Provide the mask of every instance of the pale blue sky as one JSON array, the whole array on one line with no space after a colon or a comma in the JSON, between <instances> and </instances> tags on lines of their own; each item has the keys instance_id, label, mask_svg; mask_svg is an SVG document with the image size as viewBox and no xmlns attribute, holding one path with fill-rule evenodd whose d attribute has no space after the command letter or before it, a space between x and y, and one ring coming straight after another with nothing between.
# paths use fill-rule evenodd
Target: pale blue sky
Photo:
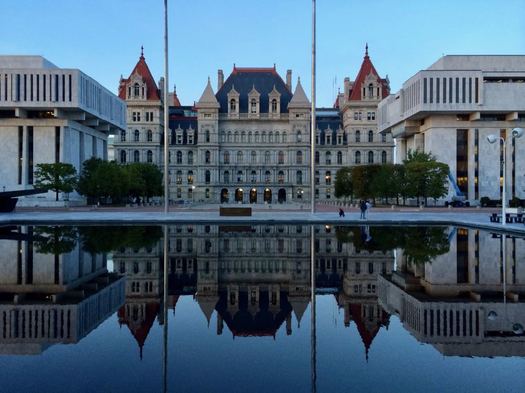
<instances>
[{"instance_id":1,"label":"pale blue sky","mask_svg":"<svg viewBox=\"0 0 525 393\"><path fill-rule=\"evenodd\" d=\"M427 67L444 54L525 54L525 0L371 0L365 1L343 0L317 0L318 23L317 28L318 60L317 92L318 106L332 106L337 87L341 87L345 75L354 79L361 64L365 43L369 43L370 56L381 76L388 74L394 92L405 80L419 70ZM226 78L234 65L270 67L275 63L283 78L288 68L293 69L294 85L298 75L310 97L311 0L190 0L169 0L170 40L170 86L176 83L179 96L183 104L191 104L200 97L209 75L215 89L218 68L224 69ZM120 75L128 76L140 54L140 46L144 45L146 59L156 80L163 74L163 0L0 0L0 54L41 54L59 67L80 69L116 93ZM334 77L338 84L334 90Z\"/></svg>"}]
</instances>

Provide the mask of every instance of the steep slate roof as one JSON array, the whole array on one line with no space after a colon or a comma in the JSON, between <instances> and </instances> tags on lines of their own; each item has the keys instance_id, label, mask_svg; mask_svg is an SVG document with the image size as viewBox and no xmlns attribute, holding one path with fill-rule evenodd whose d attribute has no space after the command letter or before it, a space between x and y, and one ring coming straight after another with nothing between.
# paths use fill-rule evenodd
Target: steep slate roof
<instances>
[{"instance_id":1,"label":"steep slate roof","mask_svg":"<svg viewBox=\"0 0 525 393\"><path fill-rule=\"evenodd\" d=\"M280 99L280 112L284 113L288 112L288 104L292 97L292 94L281 77L280 77L275 68L243 68L234 66L233 71L216 94L217 99L220 104L220 113L228 113L228 94L233 86L240 95L239 100L239 113L248 113L248 94L254 87L260 95L260 113L269 113L269 94L275 86L276 90L281 94Z\"/></svg>"},{"instance_id":2,"label":"steep slate roof","mask_svg":"<svg viewBox=\"0 0 525 393\"><path fill-rule=\"evenodd\" d=\"M365 356L368 361L368 356L369 350L374 339L382 326L388 326L389 322L389 314L381 310L381 319L373 326L371 330L368 329L365 322L362 317L362 304L351 304L350 308L352 316L365 348Z\"/></svg>"},{"instance_id":3,"label":"steep slate roof","mask_svg":"<svg viewBox=\"0 0 525 393\"><path fill-rule=\"evenodd\" d=\"M374 75L376 77L377 81L382 87L382 98L386 98L389 94L389 87L386 79L382 79L377 72L368 55L368 43L365 50L365 55L361 67L353 85L353 88L350 90L348 99L352 101L361 101L361 93L360 89L362 89L364 83L367 76L370 74Z\"/></svg>"},{"instance_id":4,"label":"steep slate roof","mask_svg":"<svg viewBox=\"0 0 525 393\"><path fill-rule=\"evenodd\" d=\"M308 107L310 106L310 102L308 99L300 82L300 77L296 86L296 87L295 91L291 100L288 106L290 108L303 108Z\"/></svg>"},{"instance_id":5,"label":"steep slate roof","mask_svg":"<svg viewBox=\"0 0 525 393\"><path fill-rule=\"evenodd\" d=\"M127 79L121 79L119 87L119 98L126 100L126 85L130 80L132 75L137 74L141 76L147 87L147 100L160 100L159 90L153 77L145 60L143 53L143 49L141 47L141 55L138 61L130 75Z\"/></svg>"},{"instance_id":6,"label":"steep slate roof","mask_svg":"<svg viewBox=\"0 0 525 393\"><path fill-rule=\"evenodd\" d=\"M135 339L139 347L140 353L140 357L142 360L142 350L150 330L153 325L157 315L159 312L161 306L157 303L147 303L146 306L146 312L145 319L138 325L134 325L132 319L131 321L131 316L127 315L125 305L121 307L118 311L119 323L127 325L131 333Z\"/></svg>"},{"instance_id":7,"label":"steep slate roof","mask_svg":"<svg viewBox=\"0 0 525 393\"><path fill-rule=\"evenodd\" d=\"M197 108L219 108L219 103L216 98L212 87L211 86L210 80L208 77L208 81L204 91L203 92L198 102L197 103Z\"/></svg>"}]
</instances>

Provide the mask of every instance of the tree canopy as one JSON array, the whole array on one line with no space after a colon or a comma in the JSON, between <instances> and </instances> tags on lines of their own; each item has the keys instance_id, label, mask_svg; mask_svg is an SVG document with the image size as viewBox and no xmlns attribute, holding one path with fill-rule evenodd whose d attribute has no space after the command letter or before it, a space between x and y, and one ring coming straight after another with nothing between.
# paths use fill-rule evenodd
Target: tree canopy
<instances>
[{"instance_id":1,"label":"tree canopy","mask_svg":"<svg viewBox=\"0 0 525 393\"><path fill-rule=\"evenodd\" d=\"M59 201L59 192L70 193L75 189L77 182L77 175L75 167L71 164L58 162L59 163L41 163L36 165L35 176L35 181L34 183L36 187L50 191L55 191L56 201Z\"/></svg>"}]
</instances>

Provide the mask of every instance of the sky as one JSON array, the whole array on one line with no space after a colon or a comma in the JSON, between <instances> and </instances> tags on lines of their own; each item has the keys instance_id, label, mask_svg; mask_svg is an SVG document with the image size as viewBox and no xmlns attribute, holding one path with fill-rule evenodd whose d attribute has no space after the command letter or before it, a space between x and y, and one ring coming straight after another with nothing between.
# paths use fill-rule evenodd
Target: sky
<instances>
[{"instance_id":1,"label":"sky","mask_svg":"<svg viewBox=\"0 0 525 393\"><path fill-rule=\"evenodd\" d=\"M420 70L428 67L444 54L525 54L525 0L317 0L317 107L331 106L346 76L355 79L364 55L365 43L369 44L369 55L381 77L389 76L392 92L398 91L403 82ZM271 67L275 64L284 80L287 68L293 70L294 87L298 76L309 97L311 89L311 0L186 0L169 0L169 79L170 91L176 83L178 95L183 105L190 105L199 99L209 76L216 90L218 69L223 69L226 79L235 64L240 67ZM164 0L0 0L0 55L41 55L61 68L78 68L116 94L120 76L128 77L139 58L141 44L152 74L157 81L164 73Z\"/></svg>"}]
</instances>

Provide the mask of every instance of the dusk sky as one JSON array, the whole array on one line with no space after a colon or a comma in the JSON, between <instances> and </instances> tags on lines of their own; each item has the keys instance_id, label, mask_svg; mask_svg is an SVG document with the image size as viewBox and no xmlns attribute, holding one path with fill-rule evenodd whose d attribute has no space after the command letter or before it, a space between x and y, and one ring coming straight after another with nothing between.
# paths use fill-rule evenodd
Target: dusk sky
<instances>
[{"instance_id":1,"label":"dusk sky","mask_svg":"<svg viewBox=\"0 0 525 393\"><path fill-rule=\"evenodd\" d=\"M393 92L397 91L403 82L419 70L426 68L444 54L525 54L525 0L447 0L433 1L411 0L317 0L317 43L318 47L317 106L332 106L338 87L342 87L344 77L355 78L363 57L365 44L369 43L369 54L380 75L384 77L388 74ZM275 63L283 79L288 68L293 70L294 87L298 76L310 97L311 0L261 0L257 1L227 0L169 0L170 75L170 91L175 83L181 103L188 105L199 99L209 75L216 89L217 69L222 68L227 78L234 64L243 67L271 67ZM116 93L120 75L127 77L138 59L143 44L146 59L156 80L164 73L163 0L2 0L2 21L0 25L0 54L42 55L59 67L80 69Z\"/></svg>"}]
</instances>

